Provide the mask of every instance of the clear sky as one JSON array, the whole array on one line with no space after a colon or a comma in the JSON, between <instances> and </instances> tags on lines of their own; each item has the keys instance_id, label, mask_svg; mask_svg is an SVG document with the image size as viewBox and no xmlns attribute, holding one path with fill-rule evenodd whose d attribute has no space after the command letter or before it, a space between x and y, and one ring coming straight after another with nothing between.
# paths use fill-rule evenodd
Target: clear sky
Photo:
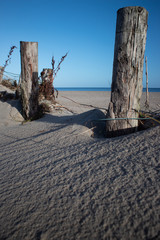
<instances>
[{"instance_id":1,"label":"clear sky","mask_svg":"<svg viewBox=\"0 0 160 240\"><path fill-rule=\"evenodd\" d=\"M56 62L69 51L68 56L62 64L61 69L54 81L54 87L110 87L112 79L112 75L115 35L117 10L122 7L131 6L141 6L146 8L149 13L147 39L145 55L148 59L149 87L160 87L160 0L4 0L0 0L0 65L3 66L8 54L10 47L14 45L18 47L12 54L11 63L6 67L6 71L20 74L20 41L37 41L39 55L38 59L39 63L39 73L44 68L51 68L51 63L52 55L54 55ZM145 88L145 74L143 84Z\"/></svg>"}]
</instances>

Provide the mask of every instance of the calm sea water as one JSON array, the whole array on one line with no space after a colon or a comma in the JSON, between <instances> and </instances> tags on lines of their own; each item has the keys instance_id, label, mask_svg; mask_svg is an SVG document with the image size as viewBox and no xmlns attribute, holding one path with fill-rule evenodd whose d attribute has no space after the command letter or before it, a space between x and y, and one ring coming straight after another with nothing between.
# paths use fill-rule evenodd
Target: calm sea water
<instances>
[{"instance_id":1,"label":"calm sea water","mask_svg":"<svg viewBox=\"0 0 160 240\"><path fill-rule=\"evenodd\" d=\"M63 87L65 88L61 87L57 87L56 89L60 91L111 91L111 88L84 88L82 87L83 88L78 87L80 88L72 87ZM160 88L149 88L149 92L160 92ZM147 91L146 90L146 88L143 88L143 92Z\"/></svg>"}]
</instances>

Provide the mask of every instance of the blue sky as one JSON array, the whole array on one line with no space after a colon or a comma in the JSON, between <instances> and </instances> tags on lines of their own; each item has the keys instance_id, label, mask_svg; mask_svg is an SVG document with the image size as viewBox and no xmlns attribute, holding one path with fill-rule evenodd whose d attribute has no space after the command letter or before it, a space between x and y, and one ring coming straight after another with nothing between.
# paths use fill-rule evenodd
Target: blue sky
<instances>
[{"instance_id":1,"label":"blue sky","mask_svg":"<svg viewBox=\"0 0 160 240\"><path fill-rule=\"evenodd\" d=\"M160 0L68 0L0 0L1 11L0 18L0 27L1 31L0 44L0 65L3 66L11 46L15 45L17 48L13 53L10 64L6 67L6 71L20 74L20 41L37 41L39 55L38 59L39 73L44 68L51 68L51 63L52 55L54 55L56 62L69 51L68 56L62 64L61 69L54 81L54 87L110 87L112 80L112 75L115 35L117 10L122 7L131 6L141 6L146 8L149 13L147 39L145 55L148 59L149 87L160 87L160 26ZM143 84L145 88L145 74Z\"/></svg>"}]
</instances>

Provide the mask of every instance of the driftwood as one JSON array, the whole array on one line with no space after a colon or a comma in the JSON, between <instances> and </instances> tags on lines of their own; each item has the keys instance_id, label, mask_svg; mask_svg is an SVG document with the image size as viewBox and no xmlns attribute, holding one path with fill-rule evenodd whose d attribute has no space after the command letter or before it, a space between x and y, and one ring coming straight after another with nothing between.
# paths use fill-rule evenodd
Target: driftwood
<instances>
[{"instance_id":1,"label":"driftwood","mask_svg":"<svg viewBox=\"0 0 160 240\"><path fill-rule=\"evenodd\" d=\"M127 7L118 10L117 15L116 36L115 43L114 56L113 71L111 93L111 99L109 105L107 116L109 118L133 118L128 120L107 121L106 126L106 133L107 137L115 136L133 132L138 129L138 120L134 119L139 117L138 111L140 108L140 100L142 92L142 88L143 66L145 46L146 40L147 26L147 22L148 14L147 10L141 7Z\"/></svg>"},{"instance_id":2,"label":"driftwood","mask_svg":"<svg viewBox=\"0 0 160 240\"><path fill-rule=\"evenodd\" d=\"M54 95L53 80L53 69L46 68L41 72L41 76L42 82L40 86L40 94L42 94L45 99L49 100L53 100L55 99Z\"/></svg>"},{"instance_id":3,"label":"driftwood","mask_svg":"<svg viewBox=\"0 0 160 240\"><path fill-rule=\"evenodd\" d=\"M30 119L34 119L38 113L38 94L39 90L38 83L38 43L36 42L20 42L21 60L21 86L20 84L21 92L23 113L23 115L26 120Z\"/></svg>"}]
</instances>

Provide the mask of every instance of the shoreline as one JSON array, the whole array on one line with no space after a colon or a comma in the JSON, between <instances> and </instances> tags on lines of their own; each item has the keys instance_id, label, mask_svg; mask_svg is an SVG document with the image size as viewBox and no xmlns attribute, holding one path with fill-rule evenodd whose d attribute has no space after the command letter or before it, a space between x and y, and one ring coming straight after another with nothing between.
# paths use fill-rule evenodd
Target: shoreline
<instances>
[{"instance_id":1,"label":"shoreline","mask_svg":"<svg viewBox=\"0 0 160 240\"><path fill-rule=\"evenodd\" d=\"M59 91L91 91L96 92L101 91L110 92L111 90L111 88L109 87L105 87L107 88L103 87L98 87L100 88L96 87L98 88L94 87L85 87L87 88L81 87L55 87L55 89L57 89ZM160 88L150 88L148 89L149 93L152 92L160 92ZM146 92L146 88L143 88L143 93Z\"/></svg>"}]
</instances>

